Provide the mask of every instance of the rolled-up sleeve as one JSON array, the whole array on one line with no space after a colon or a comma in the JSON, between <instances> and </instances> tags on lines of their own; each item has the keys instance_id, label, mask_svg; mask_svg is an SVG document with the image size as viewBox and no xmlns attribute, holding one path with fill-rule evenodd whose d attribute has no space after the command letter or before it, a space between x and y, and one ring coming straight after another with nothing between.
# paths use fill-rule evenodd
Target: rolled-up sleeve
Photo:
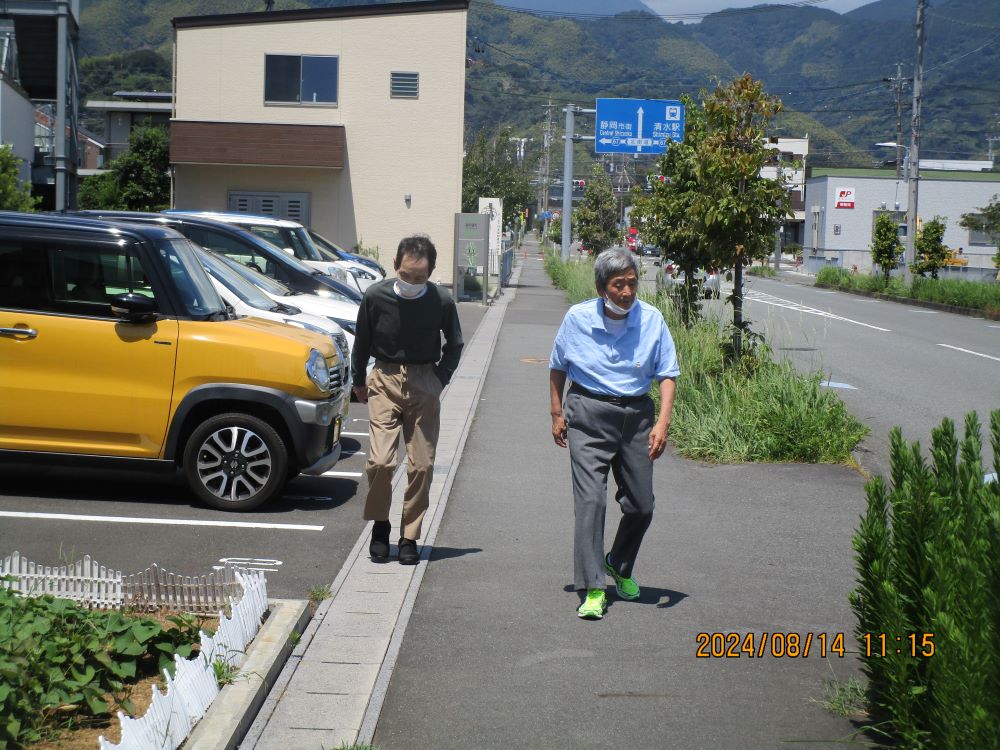
<instances>
[{"instance_id":1,"label":"rolled-up sleeve","mask_svg":"<svg viewBox=\"0 0 1000 750\"><path fill-rule=\"evenodd\" d=\"M679 376L680 372L679 364L673 339L665 322L664 321L661 328L655 377L658 382L668 378L675 378Z\"/></svg>"}]
</instances>

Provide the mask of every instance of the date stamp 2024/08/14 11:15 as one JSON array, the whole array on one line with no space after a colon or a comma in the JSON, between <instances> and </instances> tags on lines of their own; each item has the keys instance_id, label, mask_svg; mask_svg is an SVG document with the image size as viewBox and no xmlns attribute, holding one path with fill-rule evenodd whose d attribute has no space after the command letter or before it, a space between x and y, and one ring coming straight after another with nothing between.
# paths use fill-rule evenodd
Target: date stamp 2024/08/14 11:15
<instances>
[{"instance_id":1,"label":"date stamp 2024/08/14 11:15","mask_svg":"<svg viewBox=\"0 0 1000 750\"><path fill-rule=\"evenodd\" d=\"M846 637L843 632L777 632L699 632L696 636L696 658L761 658L767 656L777 657L806 658L812 654L824 657L831 655L843 658L848 651L845 645ZM885 633L866 633L859 637L861 651L865 657L879 656L883 657L888 654L905 655L912 657L931 657L935 654L934 633L911 633L899 636Z\"/></svg>"}]
</instances>

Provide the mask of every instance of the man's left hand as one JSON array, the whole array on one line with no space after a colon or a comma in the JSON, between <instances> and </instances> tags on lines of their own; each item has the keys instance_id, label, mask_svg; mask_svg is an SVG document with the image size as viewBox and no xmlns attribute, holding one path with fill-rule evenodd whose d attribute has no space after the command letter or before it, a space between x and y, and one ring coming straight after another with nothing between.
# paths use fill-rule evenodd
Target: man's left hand
<instances>
[{"instance_id":1,"label":"man's left hand","mask_svg":"<svg viewBox=\"0 0 1000 750\"><path fill-rule=\"evenodd\" d=\"M650 460L654 460L660 457L663 453L667 444L667 436L669 429L669 424L665 425L655 424L651 430L649 436L649 456Z\"/></svg>"}]
</instances>

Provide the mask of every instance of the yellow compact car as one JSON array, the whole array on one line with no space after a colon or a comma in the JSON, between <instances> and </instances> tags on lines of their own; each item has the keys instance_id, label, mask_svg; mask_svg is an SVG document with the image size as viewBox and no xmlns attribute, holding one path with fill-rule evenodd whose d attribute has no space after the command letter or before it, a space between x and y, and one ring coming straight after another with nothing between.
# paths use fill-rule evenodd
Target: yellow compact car
<instances>
[{"instance_id":1,"label":"yellow compact car","mask_svg":"<svg viewBox=\"0 0 1000 750\"><path fill-rule=\"evenodd\" d=\"M119 463L181 470L194 493L208 505L227 510L250 510L280 495L287 480L301 473L319 476L339 460L341 423L348 407L344 379L346 367L330 337L278 323L235 316L222 301L198 261L190 241L169 228L67 217L0 212L0 458L24 461L91 461L112 459Z\"/></svg>"}]
</instances>

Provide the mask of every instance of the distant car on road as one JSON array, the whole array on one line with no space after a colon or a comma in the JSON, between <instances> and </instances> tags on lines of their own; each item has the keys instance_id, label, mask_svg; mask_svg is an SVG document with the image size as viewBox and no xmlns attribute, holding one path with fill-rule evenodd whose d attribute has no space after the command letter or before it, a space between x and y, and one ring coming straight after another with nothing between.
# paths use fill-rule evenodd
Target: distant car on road
<instances>
[{"instance_id":1,"label":"distant car on road","mask_svg":"<svg viewBox=\"0 0 1000 750\"><path fill-rule=\"evenodd\" d=\"M649 257L656 257L660 256L660 250L658 246L652 245L647 244L642 246L640 253L641 255Z\"/></svg>"}]
</instances>

